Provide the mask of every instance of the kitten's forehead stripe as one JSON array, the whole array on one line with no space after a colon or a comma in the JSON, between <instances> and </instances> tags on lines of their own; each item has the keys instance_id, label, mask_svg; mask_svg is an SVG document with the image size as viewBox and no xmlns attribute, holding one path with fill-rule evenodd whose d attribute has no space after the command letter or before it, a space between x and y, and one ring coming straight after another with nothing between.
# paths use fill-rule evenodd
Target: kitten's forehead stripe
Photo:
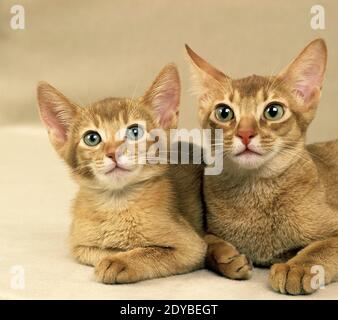
<instances>
[{"instance_id":1,"label":"kitten's forehead stripe","mask_svg":"<svg viewBox=\"0 0 338 320\"><path fill-rule=\"evenodd\" d=\"M256 98L256 102L257 104L263 101L267 100L267 94L266 94L264 89L262 87L257 93Z\"/></svg>"},{"instance_id":2,"label":"kitten's forehead stripe","mask_svg":"<svg viewBox=\"0 0 338 320\"><path fill-rule=\"evenodd\" d=\"M96 115L94 114L91 120L93 121L95 127L98 128L100 127L100 118Z\"/></svg>"},{"instance_id":3,"label":"kitten's forehead stripe","mask_svg":"<svg viewBox=\"0 0 338 320\"><path fill-rule=\"evenodd\" d=\"M151 115L150 110L146 110L146 106L142 106L138 104L138 102L130 99L122 98L107 98L100 101L88 106L88 107L83 109L83 121L89 125L91 124L98 128L102 126L103 122L113 124L111 123L127 124L130 118L130 117L143 119L148 122L153 122L153 119Z\"/></svg>"},{"instance_id":4,"label":"kitten's forehead stripe","mask_svg":"<svg viewBox=\"0 0 338 320\"><path fill-rule=\"evenodd\" d=\"M233 96L234 94L233 98L233 102L238 105L239 104L241 99L239 91L236 89L233 90Z\"/></svg>"},{"instance_id":5,"label":"kitten's forehead stripe","mask_svg":"<svg viewBox=\"0 0 338 320\"><path fill-rule=\"evenodd\" d=\"M243 97L256 97L258 93L258 92L262 90L262 88L266 87L269 81L268 78L261 76L253 75L248 77L240 79L234 80L233 81L233 88L238 91L240 96Z\"/></svg>"},{"instance_id":6,"label":"kitten's forehead stripe","mask_svg":"<svg viewBox=\"0 0 338 320\"><path fill-rule=\"evenodd\" d=\"M262 90L262 92L263 96L262 101L266 101L267 100L269 96L268 95L268 91L267 91L265 86Z\"/></svg>"},{"instance_id":7,"label":"kitten's forehead stripe","mask_svg":"<svg viewBox=\"0 0 338 320\"><path fill-rule=\"evenodd\" d=\"M232 90L229 95L228 98L231 103L235 102L234 101L234 91Z\"/></svg>"},{"instance_id":8,"label":"kitten's forehead stripe","mask_svg":"<svg viewBox=\"0 0 338 320\"><path fill-rule=\"evenodd\" d=\"M123 109L122 114L121 112L121 117L123 122L126 123L128 122L128 114L127 109Z\"/></svg>"}]
</instances>

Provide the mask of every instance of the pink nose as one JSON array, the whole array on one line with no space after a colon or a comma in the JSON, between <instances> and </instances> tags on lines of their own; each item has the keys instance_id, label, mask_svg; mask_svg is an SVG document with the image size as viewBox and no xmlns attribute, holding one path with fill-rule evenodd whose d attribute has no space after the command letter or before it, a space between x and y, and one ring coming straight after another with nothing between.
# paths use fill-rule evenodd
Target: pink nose
<instances>
[{"instance_id":1,"label":"pink nose","mask_svg":"<svg viewBox=\"0 0 338 320\"><path fill-rule=\"evenodd\" d=\"M116 162L116 159L115 152L111 152L107 154L106 153L106 157L110 158L113 162Z\"/></svg>"},{"instance_id":2,"label":"pink nose","mask_svg":"<svg viewBox=\"0 0 338 320\"><path fill-rule=\"evenodd\" d=\"M244 145L248 145L249 144L251 139L255 137L256 134L255 134L254 130L250 129L248 130L240 130L237 132L237 136L240 137Z\"/></svg>"}]
</instances>

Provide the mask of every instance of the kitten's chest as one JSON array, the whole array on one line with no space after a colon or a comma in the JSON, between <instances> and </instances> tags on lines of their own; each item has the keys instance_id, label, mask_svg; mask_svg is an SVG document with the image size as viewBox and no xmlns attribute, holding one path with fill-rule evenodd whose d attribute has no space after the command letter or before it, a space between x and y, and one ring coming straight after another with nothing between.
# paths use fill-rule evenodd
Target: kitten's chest
<instances>
[{"instance_id":1,"label":"kitten's chest","mask_svg":"<svg viewBox=\"0 0 338 320\"><path fill-rule=\"evenodd\" d=\"M275 258L291 249L301 246L304 241L302 237L301 226L300 222L292 209L292 198L287 204L282 194L278 194L272 191L277 189L268 189L263 185L256 185L255 187L241 188L230 190L223 189L223 193L219 188L210 189L205 191L207 208L208 212L207 217L209 230L234 245L243 253L247 254L255 263L268 264Z\"/></svg>"},{"instance_id":2,"label":"kitten's chest","mask_svg":"<svg viewBox=\"0 0 338 320\"><path fill-rule=\"evenodd\" d=\"M137 205L131 206L127 204L120 205L118 209L115 204L107 202L107 206L98 208L85 205L75 208L74 217L71 233L71 238L74 245L79 245L125 250L129 250L136 247L144 246L148 244L149 234L149 225L151 225L151 217L148 211L138 209Z\"/></svg>"},{"instance_id":3,"label":"kitten's chest","mask_svg":"<svg viewBox=\"0 0 338 320\"><path fill-rule=\"evenodd\" d=\"M268 217L265 213L251 211L250 213L242 212L242 217L237 216L238 212L234 212L227 210L221 214L209 212L208 221L209 230L213 233L220 236L225 240L231 243L242 253L247 255L257 264L269 264L275 259L289 251L301 247L304 241L300 232L300 228L295 223L291 223L286 219L281 219L278 212L270 212Z\"/></svg>"},{"instance_id":4,"label":"kitten's chest","mask_svg":"<svg viewBox=\"0 0 338 320\"><path fill-rule=\"evenodd\" d=\"M72 231L71 231L73 246L80 245L125 250L153 245L161 244L160 229L167 233L167 226L173 221L170 217L169 205L165 193L165 189L161 191L155 185L150 188L140 187L127 193L117 194L105 194L102 196L94 196L90 194L85 197L82 195L78 196L73 207L74 218ZM162 199L158 199L160 194Z\"/></svg>"},{"instance_id":5,"label":"kitten's chest","mask_svg":"<svg viewBox=\"0 0 338 320\"><path fill-rule=\"evenodd\" d=\"M115 212L108 217L98 225L97 229L98 228L100 247L105 248L118 248L124 250L129 250L133 248L146 245L148 242L146 232L147 229L146 224L146 219L135 212L131 210L126 210L121 212Z\"/></svg>"}]
</instances>

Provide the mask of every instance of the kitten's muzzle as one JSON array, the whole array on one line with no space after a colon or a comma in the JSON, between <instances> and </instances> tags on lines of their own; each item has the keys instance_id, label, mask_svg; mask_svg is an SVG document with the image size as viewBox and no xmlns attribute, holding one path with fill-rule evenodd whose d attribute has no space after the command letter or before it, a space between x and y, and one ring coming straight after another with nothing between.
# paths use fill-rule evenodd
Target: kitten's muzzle
<instances>
[{"instance_id":1,"label":"kitten's muzzle","mask_svg":"<svg viewBox=\"0 0 338 320\"><path fill-rule=\"evenodd\" d=\"M255 131L252 129L248 129L246 130L238 130L237 135L241 140L244 145L247 146L248 146L250 142L256 135Z\"/></svg>"}]
</instances>

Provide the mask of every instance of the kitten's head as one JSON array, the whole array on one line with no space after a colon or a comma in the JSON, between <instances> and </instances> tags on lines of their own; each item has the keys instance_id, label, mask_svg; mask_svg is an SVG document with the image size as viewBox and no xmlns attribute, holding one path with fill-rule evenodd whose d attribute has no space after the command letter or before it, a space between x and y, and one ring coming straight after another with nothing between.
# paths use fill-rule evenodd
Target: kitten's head
<instances>
[{"instance_id":1,"label":"kitten's head","mask_svg":"<svg viewBox=\"0 0 338 320\"><path fill-rule=\"evenodd\" d=\"M161 172L164 166L156 166L145 163L139 158L146 157L145 153L153 143L147 139L150 131L156 128L167 130L176 126L180 95L180 83L177 68L170 63L162 70L146 93L140 99L114 98L108 98L85 107L80 107L69 100L62 94L47 83L40 83L38 87L38 100L41 119L47 128L51 143L59 154L71 168L76 179L83 184L111 189L120 189L127 185L148 179Z\"/></svg>"},{"instance_id":2,"label":"kitten's head","mask_svg":"<svg viewBox=\"0 0 338 320\"><path fill-rule=\"evenodd\" d=\"M206 62L187 46L186 48L191 61L195 83L199 97L199 114L202 128L223 129L223 141L214 141L215 145L223 142L225 159L239 168L250 169L256 169L271 164L273 159L289 162L303 146L306 129L313 118L320 96L327 58L327 51L325 43L321 38L313 41L280 73L276 76L265 77L255 75L240 79L232 79Z\"/></svg>"}]
</instances>

